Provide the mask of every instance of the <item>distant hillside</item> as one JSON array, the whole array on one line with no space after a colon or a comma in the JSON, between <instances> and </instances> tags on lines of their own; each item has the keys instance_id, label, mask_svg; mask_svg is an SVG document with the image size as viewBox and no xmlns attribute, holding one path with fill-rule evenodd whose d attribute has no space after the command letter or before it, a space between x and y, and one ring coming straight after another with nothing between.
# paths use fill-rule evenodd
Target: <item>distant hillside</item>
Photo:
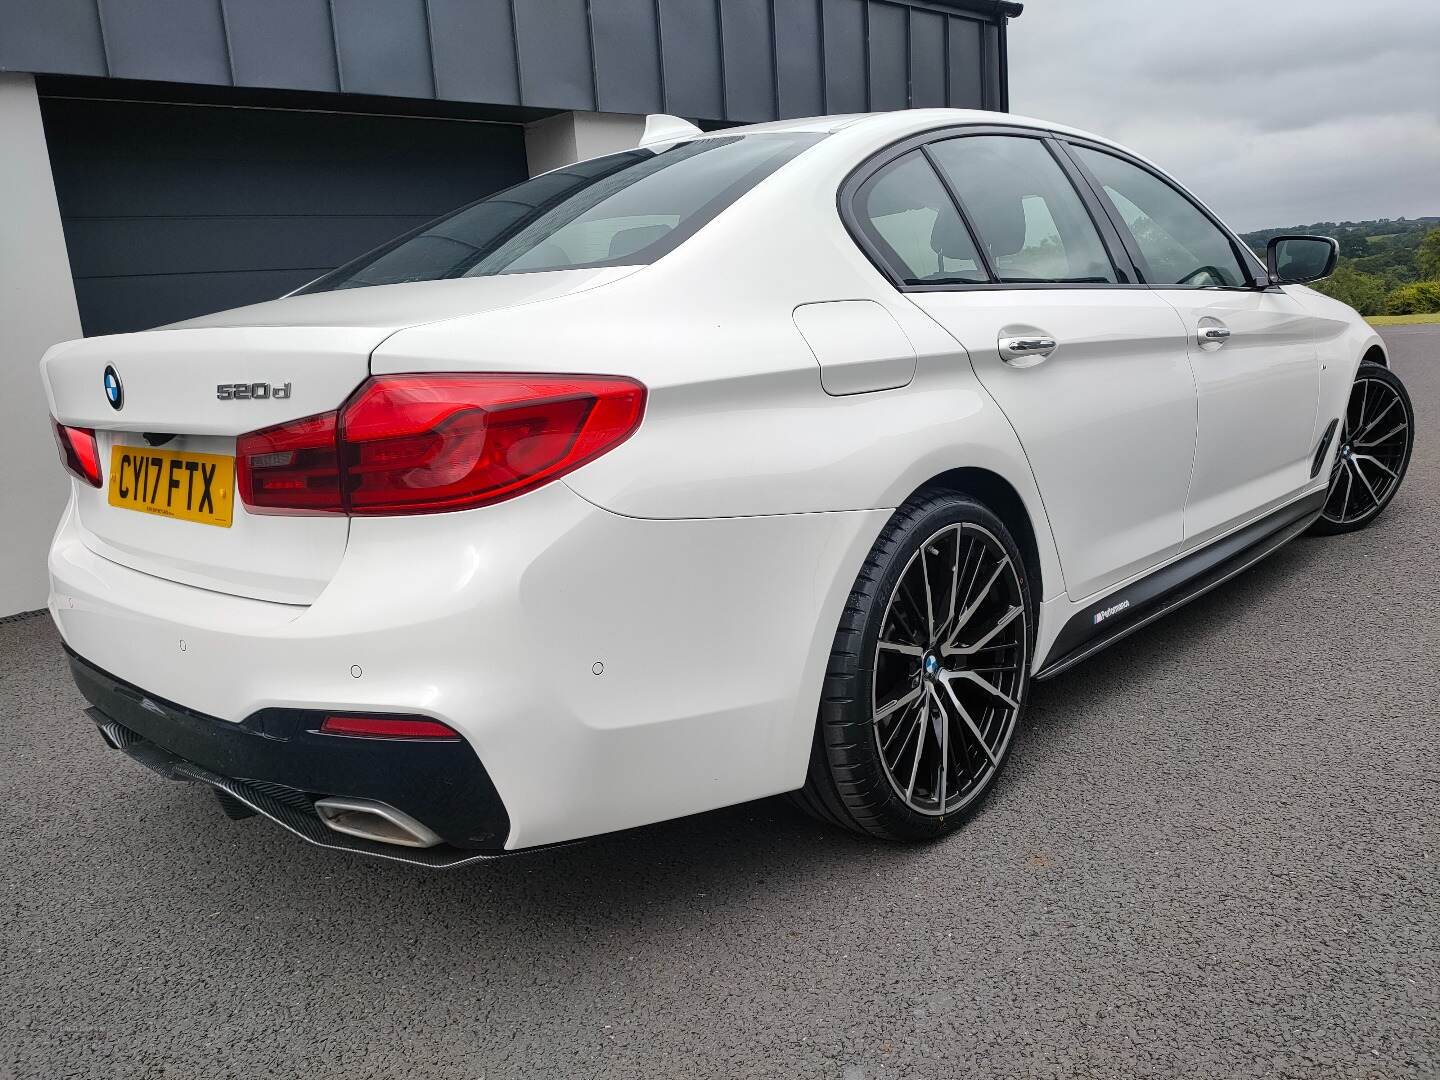
<instances>
[{"instance_id":1,"label":"distant hillside","mask_svg":"<svg viewBox=\"0 0 1440 1080\"><path fill-rule=\"evenodd\" d=\"M1241 238L1263 257L1267 244L1274 236L1288 234L1314 234L1332 236L1340 242L1341 260L1334 277L1317 285L1318 289L1357 308L1363 314L1405 314L1440 310L1440 217L1362 221L1324 222L1262 230L1241 234Z\"/></svg>"}]
</instances>

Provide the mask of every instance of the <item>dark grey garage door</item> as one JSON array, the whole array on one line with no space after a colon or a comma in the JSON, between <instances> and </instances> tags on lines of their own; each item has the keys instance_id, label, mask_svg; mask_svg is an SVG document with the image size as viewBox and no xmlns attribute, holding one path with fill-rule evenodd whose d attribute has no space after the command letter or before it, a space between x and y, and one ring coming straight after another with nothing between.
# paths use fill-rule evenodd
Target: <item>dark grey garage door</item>
<instances>
[{"instance_id":1,"label":"dark grey garage door","mask_svg":"<svg viewBox=\"0 0 1440 1080\"><path fill-rule=\"evenodd\" d=\"M276 110L46 98L42 110L83 327L87 335L131 331L281 295L345 261L447 210L526 178L523 131L519 126L465 121Z\"/></svg>"}]
</instances>

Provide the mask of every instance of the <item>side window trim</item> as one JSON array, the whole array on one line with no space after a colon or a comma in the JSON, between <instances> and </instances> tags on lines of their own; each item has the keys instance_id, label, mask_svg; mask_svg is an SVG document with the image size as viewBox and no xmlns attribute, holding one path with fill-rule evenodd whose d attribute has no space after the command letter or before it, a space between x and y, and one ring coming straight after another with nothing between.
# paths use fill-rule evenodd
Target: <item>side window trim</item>
<instances>
[{"instance_id":1,"label":"side window trim","mask_svg":"<svg viewBox=\"0 0 1440 1080\"><path fill-rule=\"evenodd\" d=\"M1082 170L1066 145L1060 140L1052 136L1046 140L1049 149L1084 203L1108 251L1123 284L1142 284L1146 281L1138 251L1132 247L1132 238L1118 227L1108 200L1098 194L1089 174Z\"/></svg>"},{"instance_id":2,"label":"side window trim","mask_svg":"<svg viewBox=\"0 0 1440 1080\"><path fill-rule=\"evenodd\" d=\"M837 209L843 225L861 251L889 283L900 292L963 292L970 291L1078 289L1147 289L1130 252L1124 233L1116 229L1109 217L1108 201L1096 199L1084 173L1075 174L1069 166L1072 158L1057 132L1046 129L980 123L942 128L911 135L876 152L851 171L837 189ZM950 139L986 135L1014 136L1041 140L1071 184L1089 214L1119 281L1098 283L1042 282L1013 283L999 281L984 244L980 240L973 221L942 170L938 168L925 148ZM940 181L970 235L991 280L985 283L928 284L910 285L898 277L890 259L874 241L856 209L871 181L888 165L916 149L926 151L923 156Z\"/></svg>"},{"instance_id":3,"label":"side window trim","mask_svg":"<svg viewBox=\"0 0 1440 1080\"><path fill-rule=\"evenodd\" d=\"M930 148L934 143L943 140L932 140L920 146L919 150L954 206L969 235L991 285L1001 284L1001 279L985 243L968 209L947 173L934 158Z\"/></svg>"},{"instance_id":4,"label":"side window trim","mask_svg":"<svg viewBox=\"0 0 1440 1080\"><path fill-rule=\"evenodd\" d=\"M1234 233L1185 189L1169 177L1145 163L1112 147L1073 137L1065 137L1059 141L1066 157L1074 166L1101 204L1142 276L1141 280L1156 288L1192 290L1253 291L1269 288L1270 282L1258 274L1255 260ZM1249 284L1239 286L1185 285L1154 284L1153 276L1131 230L1100 183L1078 155L1072 151L1075 146L1115 158L1145 172L1172 190L1191 206L1225 237L1239 266L1249 274Z\"/></svg>"}]
</instances>

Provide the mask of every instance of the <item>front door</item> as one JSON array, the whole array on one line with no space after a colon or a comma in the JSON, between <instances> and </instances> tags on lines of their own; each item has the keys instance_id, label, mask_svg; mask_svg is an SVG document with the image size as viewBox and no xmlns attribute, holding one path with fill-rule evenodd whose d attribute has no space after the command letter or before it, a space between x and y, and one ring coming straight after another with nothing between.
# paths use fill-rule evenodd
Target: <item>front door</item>
<instances>
[{"instance_id":1,"label":"front door","mask_svg":"<svg viewBox=\"0 0 1440 1080\"><path fill-rule=\"evenodd\" d=\"M1254 270L1223 229L1189 198L1152 171L1099 149L1077 145L1071 149L1101 190L1130 239L1147 281L1180 314L1185 326L1198 395L1198 428L1193 479L1185 513L1185 546L1197 546L1287 500L1308 484L1316 434L1319 362L1312 319L1296 301L1277 288L1256 287Z\"/></svg>"}]
</instances>

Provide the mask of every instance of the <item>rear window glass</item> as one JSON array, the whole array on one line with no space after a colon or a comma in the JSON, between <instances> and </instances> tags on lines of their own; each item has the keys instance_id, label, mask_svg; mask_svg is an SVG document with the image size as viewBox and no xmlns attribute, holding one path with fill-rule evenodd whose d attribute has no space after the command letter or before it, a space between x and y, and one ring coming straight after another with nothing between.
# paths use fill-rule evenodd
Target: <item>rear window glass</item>
<instances>
[{"instance_id":1,"label":"rear window glass","mask_svg":"<svg viewBox=\"0 0 1440 1080\"><path fill-rule=\"evenodd\" d=\"M656 150L638 149L586 161L538 176L449 214L347 264L300 290L309 293L396 283L618 265L648 264L673 249L751 188L822 137L821 133L777 133L699 139Z\"/></svg>"}]
</instances>

